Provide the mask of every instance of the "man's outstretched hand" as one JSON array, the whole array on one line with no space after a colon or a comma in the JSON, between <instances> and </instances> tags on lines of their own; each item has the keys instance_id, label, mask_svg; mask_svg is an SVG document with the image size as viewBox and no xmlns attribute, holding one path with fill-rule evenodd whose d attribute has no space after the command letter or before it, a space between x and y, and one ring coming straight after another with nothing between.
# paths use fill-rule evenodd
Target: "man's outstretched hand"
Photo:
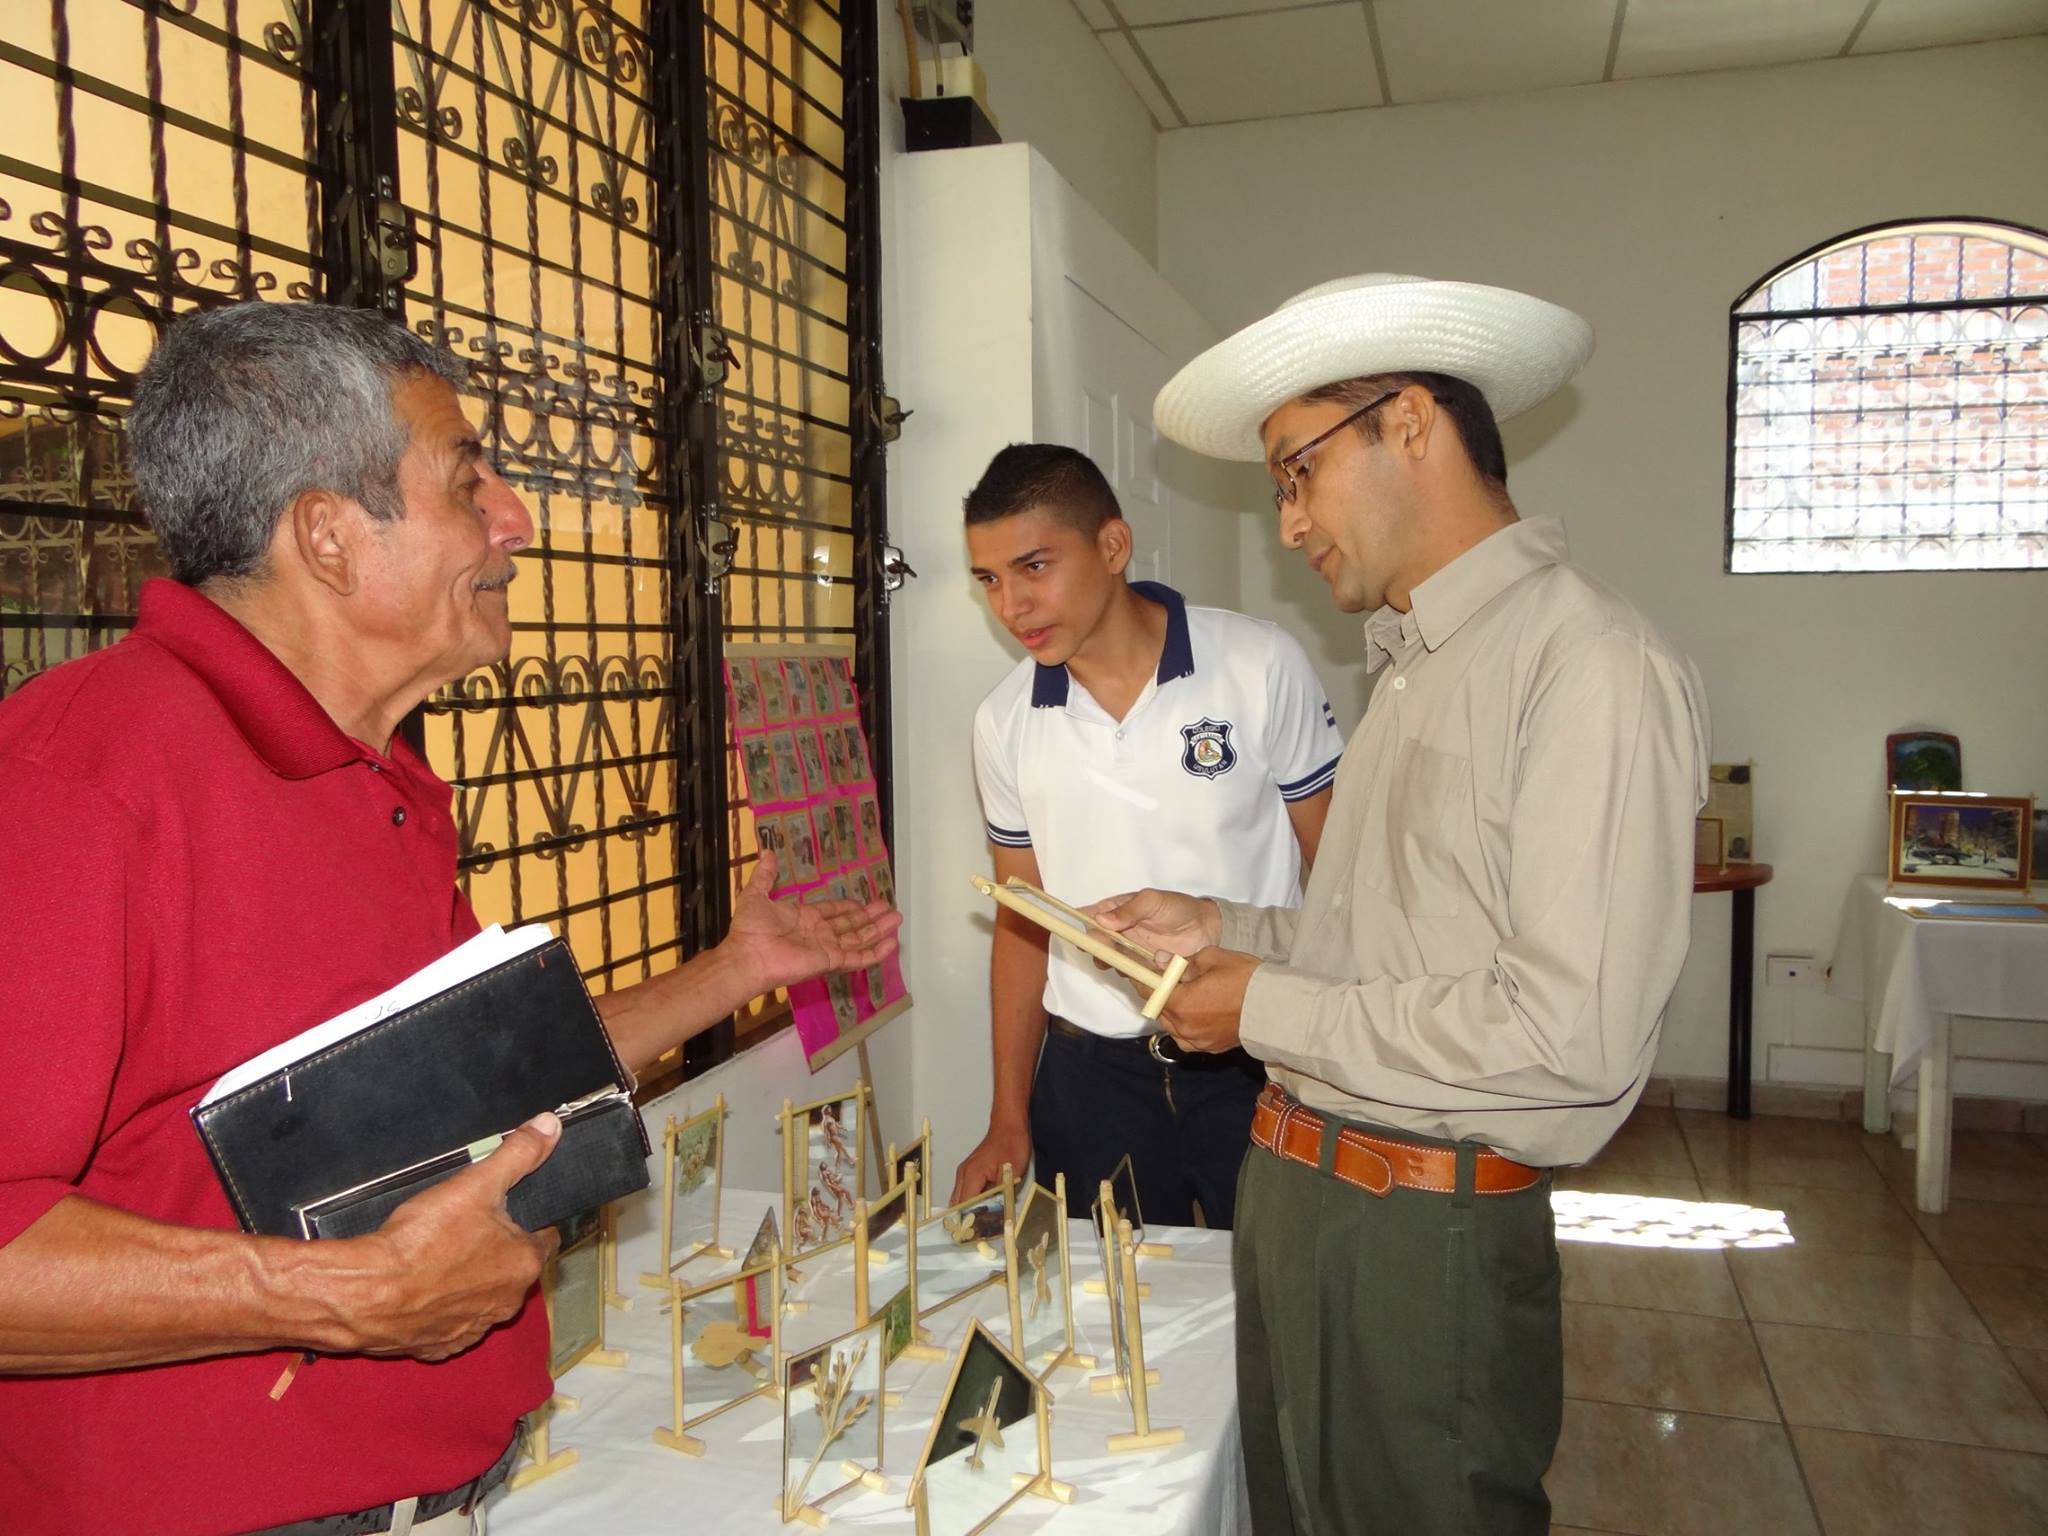
<instances>
[{"instance_id":1,"label":"man's outstretched hand","mask_svg":"<svg viewBox=\"0 0 2048 1536\"><path fill-rule=\"evenodd\" d=\"M757 994L829 973L860 970L882 962L896 951L901 914L883 901L773 899L771 893L778 873L774 854L763 848L753 874L735 902L726 944L747 968Z\"/></svg>"}]
</instances>

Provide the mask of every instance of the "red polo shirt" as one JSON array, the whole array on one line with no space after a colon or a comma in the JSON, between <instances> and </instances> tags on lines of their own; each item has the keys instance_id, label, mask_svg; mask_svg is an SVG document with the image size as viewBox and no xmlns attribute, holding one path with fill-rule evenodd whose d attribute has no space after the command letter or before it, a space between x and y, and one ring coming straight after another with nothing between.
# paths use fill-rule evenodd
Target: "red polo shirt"
<instances>
[{"instance_id":1,"label":"red polo shirt","mask_svg":"<svg viewBox=\"0 0 2048 1536\"><path fill-rule=\"evenodd\" d=\"M111 648L51 670L0 703L0 1081L9 1107L0 1141L0 1244L7 1243L72 1192L161 1222L234 1230L237 1224L187 1112L226 1069L389 986L477 931L456 885L449 789L402 743L387 756L347 737L286 668L223 610L189 587L157 580L144 588L135 632ZM322 1356L275 1402L268 1393L290 1355L271 1353L64 1377L0 1378L0 1527L9 1532L240 1532L459 1486L496 1460L523 1414L549 1394L544 1311L531 1296L519 1318L447 1363Z\"/></svg>"}]
</instances>

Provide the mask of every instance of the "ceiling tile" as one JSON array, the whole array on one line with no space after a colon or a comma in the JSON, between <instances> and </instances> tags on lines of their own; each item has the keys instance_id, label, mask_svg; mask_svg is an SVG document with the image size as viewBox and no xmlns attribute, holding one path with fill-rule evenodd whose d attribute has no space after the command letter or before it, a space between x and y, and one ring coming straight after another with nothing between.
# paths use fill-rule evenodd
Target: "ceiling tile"
<instances>
[{"instance_id":1,"label":"ceiling tile","mask_svg":"<svg viewBox=\"0 0 2048 1536\"><path fill-rule=\"evenodd\" d=\"M1867 6L1864 0L1674 0L1629 0L1614 72L1616 79L1756 66L1837 56Z\"/></svg>"},{"instance_id":2,"label":"ceiling tile","mask_svg":"<svg viewBox=\"0 0 2048 1536\"><path fill-rule=\"evenodd\" d=\"M1601 80L1616 12L1616 0L1545 0L1538 6L1523 0L1375 0L1378 33L1393 103L1404 103L1498 95Z\"/></svg>"},{"instance_id":3,"label":"ceiling tile","mask_svg":"<svg viewBox=\"0 0 2048 1536\"><path fill-rule=\"evenodd\" d=\"M1093 28L1100 30L1115 27L1116 21L1103 0L1074 0L1075 5L1087 23Z\"/></svg>"},{"instance_id":4,"label":"ceiling tile","mask_svg":"<svg viewBox=\"0 0 2048 1536\"><path fill-rule=\"evenodd\" d=\"M1126 24L1136 27L1222 17L1248 13L1302 8L1303 0L1116 0L1116 6ZM1358 0L1329 0L1333 3L1356 5Z\"/></svg>"},{"instance_id":5,"label":"ceiling tile","mask_svg":"<svg viewBox=\"0 0 2048 1536\"><path fill-rule=\"evenodd\" d=\"M1101 40L1120 71L1144 104L1157 126L1163 129L1182 126L1182 119L1162 94L1156 81L1141 61L1135 48L1127 36L1119 32L1102 33Z\"/></svg>"},{"instance_id":6,"label":"ceiling tile","mask_svg":"<svg viewBox=\"0 0 2048 1536\"><path fill-rule=\"evenodd\" d=\"M1190 123L1212 123L1380 105L1380 95L1363 8L1349 4L1145 29L1133 34Z\"/></svg>"},{"instance_id":7,"label":"ceiling tile","mask_svg":"<svg viewBox=\"0 0 2048 1536\"><path fill-rule=\"evenodd\" d=\"M1970 42L2048 32L2048 0L1880 0L1853 51L1857 55Z\"/></svg>"}]
</instances>

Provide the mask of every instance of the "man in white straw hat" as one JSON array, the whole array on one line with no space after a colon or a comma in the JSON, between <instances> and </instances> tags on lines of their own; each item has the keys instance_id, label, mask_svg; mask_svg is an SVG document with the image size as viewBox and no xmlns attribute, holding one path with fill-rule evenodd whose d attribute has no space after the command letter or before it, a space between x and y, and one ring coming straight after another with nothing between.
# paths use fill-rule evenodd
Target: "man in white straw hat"
<instances>
[{"instance_id":1,"label":"man in white straw hat","mask_svg":"<svg viewBox=\"0 0 2048 1536\"><path fill-rule=\"evenodd\" d=\"M1591 329L1572 312L1497 288L1375 274L1322 285L1209 350L1168 383L1154 407L1158 429L1199 451L1268 465L1283 544L1302 550L1342 611L1364 613L1368 672L1379 674L1364 720L1344 752L1320 854L1298 912L1150 890L1101 904L1104 926L1195 958L1164 1019L1183 1048L1248 1050L1270 1070L1239 1187L1235 1257L1241 1411L1255 1526L1261 1535L1543 1533L1549 1516L1542 1481L1561 1425L1560 1279L1549 1202L1552 1168L1593 1157L1640 1097L1689 936L1692 822L1706 794L1706 711L1696 671L1629 603L1571 565L1555 520L1521 520L1509 495L1497 424L1562 386L1591 354Z\"/></svg>"}]
</instances>

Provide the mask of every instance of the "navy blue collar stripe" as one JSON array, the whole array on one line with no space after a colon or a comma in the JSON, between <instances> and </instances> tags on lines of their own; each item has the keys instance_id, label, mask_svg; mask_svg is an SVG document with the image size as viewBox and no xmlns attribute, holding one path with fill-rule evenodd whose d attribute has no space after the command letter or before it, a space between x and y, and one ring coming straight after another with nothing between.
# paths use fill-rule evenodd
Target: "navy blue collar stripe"
<instances>
[{"instance_id":1,"label":"navy blue collar stripe","mask_svg":"<svg viewBox=\"0 0 2048 1536\"><path fill-rule=\"evenodd\" d=\"M1133 592L1163 606L1167 613L1168 627L1155 680L1162 685L1178 678L1193 676L1195 669L1184 597L1175 590L1161 583L1139 581L1130 583ZM1068 702L1070 678L1066 666L1038 666L1034 674L1031 703L1033 708L1062 708Z\"/></svg>"}]
</instances>

